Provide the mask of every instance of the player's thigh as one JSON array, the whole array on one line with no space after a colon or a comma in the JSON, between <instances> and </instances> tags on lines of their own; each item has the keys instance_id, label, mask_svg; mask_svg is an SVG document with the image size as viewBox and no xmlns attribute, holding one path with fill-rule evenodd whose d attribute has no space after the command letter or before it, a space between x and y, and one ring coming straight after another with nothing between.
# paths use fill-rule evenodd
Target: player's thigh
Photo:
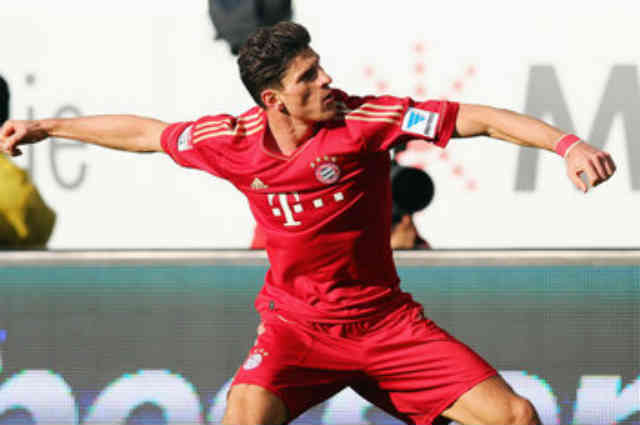
<instances>
[{"instance_id":1,"label":"player's thigh","mask_svg":"<svg viewBox=\"0 0 640 425\"><path fill-rule=\"evenodd\" d=\"M452 419L461 424L521 424L528 425L540 423L534 408L529 401L517 395L500 376L494 376L481 382L463 394L448 408L442 412L442 416Z\"/></svg>"},{"instance_id":2,"label":"player's thigh","mask_svg":"<svg viewBox=\"0 0 640 425\"><path fill-rule=\"evenodd\" d=\"M235 418L241 415L247 415L247 409L262 412L261 408L254 409L253 404L260 403L270 408L274 403L278 405L276 419L280 418L279 412L284 411L285 421L291 421L311 407L324 401L345 387L351 375L349 371L333 370L330 356L323 356L323 351L319 350L312 335L299 325L272 314L262 314L263 326L258 331L258 336L245 361L237 371L233 379L231 392L233 405L227 416ZM309 358L320 358L324 359L322 363L310 362Z\"/></svg>"},{"instance_id":3,"label":"player's thigh","mask_svg":"<svg viewBox=\"0 0 640 425\"><path fill-rule=\"evenodd\" d=\"M247 425L255 424L274 425L283 424L287 419L287 410L283 401L273 393L268 390L257 385L243 384L239 384L232 387L228 396L227 405L223 419L222 424L229 425L236 425L240 424Z\"/></svg>"},{"instance_id":4,"label":"player's thigh","mask_svg":"<svg viewBox=\"0 0 640 425\"><path fill-rule=\"evenodd\" d=\"M498 374L495 369L470 348L447 333L430 320L424 318L419 307L399 312L393 320L367 339L368 353L367 377L376 384L365 386L363 396L378 406L409 423L418 424L431 423L465 393L480 383ZM362 393L362 387L358 387L357 391Z\"/></svg>"}]
</instances>

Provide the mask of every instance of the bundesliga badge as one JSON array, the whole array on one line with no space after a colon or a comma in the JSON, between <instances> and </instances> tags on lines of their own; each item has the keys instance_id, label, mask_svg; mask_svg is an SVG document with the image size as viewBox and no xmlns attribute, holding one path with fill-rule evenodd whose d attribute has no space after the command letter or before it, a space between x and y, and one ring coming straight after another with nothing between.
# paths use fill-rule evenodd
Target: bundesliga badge
<instances>
[{"instance_id":1,"label":"bundesliga badge","mask_svg":"<svg viewBox=\"0 0 640 425\"><path fill-rule=\"evenodd\" d=\"M339 167L336 162L337 161L336 157L323 156L325 157L318 157L310 163L310 167L315 170L315 175L318 180L322 183L327 184L332 184L338 181L341 175L341 171Z\"/></svg>"}]
</instances>

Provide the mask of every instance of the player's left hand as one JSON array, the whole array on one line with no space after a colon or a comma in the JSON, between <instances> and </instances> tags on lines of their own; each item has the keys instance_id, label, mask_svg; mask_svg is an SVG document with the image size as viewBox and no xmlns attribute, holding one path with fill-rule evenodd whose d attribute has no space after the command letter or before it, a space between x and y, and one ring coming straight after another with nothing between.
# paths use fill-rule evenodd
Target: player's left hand
<instances>
[{"instance_id":1,"label":"player's left hand","mask_svg":"<svg viewBox=\"0 0 640 425\"><path fill-rule=\"evenodd\" d=\"M567 164L567 174L576 187L584 193L586 193L589 187L594 187L609 179L614 173L616 169L615 164L609 154L594 147L585 142L582 142L575 145L568 153L565 159ZM586 175L589 186L584 181L580 178L582 174Z\"/></svg>"}]
</instances>

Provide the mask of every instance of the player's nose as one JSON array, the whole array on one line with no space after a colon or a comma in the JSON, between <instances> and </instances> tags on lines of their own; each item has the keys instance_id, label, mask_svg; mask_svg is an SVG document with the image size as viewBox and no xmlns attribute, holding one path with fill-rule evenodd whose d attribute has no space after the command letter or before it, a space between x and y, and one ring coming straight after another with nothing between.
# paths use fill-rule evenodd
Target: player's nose
<instances>
[{"instance_id":1,"label":"player's nose","mask_svg":"<svg viewBox=\"0 0 640 425\"><path fill-rule=\"evenodd\" d=\"M320 82L322 87L324 87L329 86L332 82L333 81L330 75L327 74L324 70L325 69L320 69L320 76L319 80Z\"/></svg>"}]
</instances>

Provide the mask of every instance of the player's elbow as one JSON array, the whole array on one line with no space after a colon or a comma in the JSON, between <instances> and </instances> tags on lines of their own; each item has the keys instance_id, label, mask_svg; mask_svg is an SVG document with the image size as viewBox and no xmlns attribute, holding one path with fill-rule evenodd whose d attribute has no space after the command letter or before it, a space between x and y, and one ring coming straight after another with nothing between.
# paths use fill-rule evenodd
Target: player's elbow
<instances>
[{"instance_id":1,"label":"player's elbow","mask_svg":"<svg viewBox=\"0 0 640 425\"><path fill-rule=\"evenodd\" d=\"M456 132L458 137L468 137L488 135L491 130L491 118L490 113L493 108L481 105L465 104L460 104L456 125Z\"/></svg>"},{"instance_id":2,"label":"player's elbow","mask_svg":"<svg viewBox=\"0 0 640 425\"><path fill-rule=\"evenodd\" d=\"M168 126L168 124L161 121L144 117L131 116L126 118L130 131L126 132L126 149L133 152L144 153L159 152L163 151L161 142L163 133Z\"/></svg>"},{"instance_id":3,"label":"player's elbow","mask_svg":"<svg viewBox=\"0 0 640 425\"><path fill-rule=\"evenodd\" d=\"M162 152L163 150L159 139L155 139L147 139L140 143L137 152L142 153L147 153Z\"/></svg>"},{"instance_id":4,"label":"player's elbow","mask_svg":"<svg viewBox=\"0 0 640 425\"><path fill-rule=\"evenodd\" d=\"M141 133L137 135L136 139L133 145L136 152L142 153L163 152L161 141L163 131L166 126L152 125L144 129Z\"/></svg>"}]
</instances>

